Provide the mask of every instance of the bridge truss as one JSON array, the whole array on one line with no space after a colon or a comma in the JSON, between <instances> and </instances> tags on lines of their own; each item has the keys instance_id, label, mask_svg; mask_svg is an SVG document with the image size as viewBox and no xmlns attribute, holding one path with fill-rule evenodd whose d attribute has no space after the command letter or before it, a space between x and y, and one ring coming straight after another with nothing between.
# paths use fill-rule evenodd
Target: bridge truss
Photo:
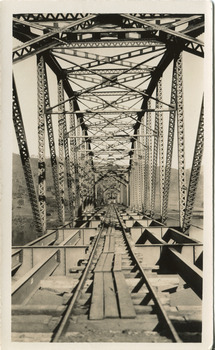
<instances>
[{"instance_id":1,"label":"bridge truss","mask_svg":"<svg viewBox=\"0 0 215 350\"><path fill-rule=\"evenodd\" d=\"M39 235L46 233L46 209L47 205L46 186L46 155L50 156L59 223L65 224L67 212L71 221L89 207L100 204L108 200L118 201L165 223L168 217L169 199L173 153L177 151L179 204L179 225L182 231L188 234L195 200L203 152L204 128L204 119L203 96L193 155L193 163L188 184L186 184L185 149L185 129L183 71L184 54L204 59L204 43L202 39L204 31L204 15L200 14L72 14L33 13L13 15L13 34L15 41L13 52L14 72L22 61L33 60L37 79L37 128L31 136L26 135L19 90L15 73L13 81L13 121L32 210L35 226ZM27 140L31 137L38 141L38 181L34 182ZM48 140L49 154L46 149L46 139ZM55 88L55 96L50 94ZM29 107L29 114L32 119L31 111Z\"/></svg>"}]
</instances>

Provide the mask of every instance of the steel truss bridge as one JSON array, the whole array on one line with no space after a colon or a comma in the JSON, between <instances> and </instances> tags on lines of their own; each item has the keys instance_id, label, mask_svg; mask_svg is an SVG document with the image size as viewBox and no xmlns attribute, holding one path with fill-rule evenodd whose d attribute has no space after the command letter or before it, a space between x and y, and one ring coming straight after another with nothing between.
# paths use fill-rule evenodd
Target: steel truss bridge
<instances>
[{"instance_id":1,"label":"steel truss bridge","mask_svg":"<svg viewBox=\"0 0 215 350\"><path fill-rule=\"evenodd\" d=\"M198 114L199 122L194 137L196 141L193 150L185 148L185 132L186 118L192 119L193 115L185 116L184 109L184 85L183 62L184 56L204 58L204 14L74 14L31 13L13 15L13 33L15 45L13 52L14 71L13 82L13 122L32 211L34 224L39 238L47 236L47 203L46 158L50 156L58 221L60 226L69 225L74 227L78 218L107 203L120 203L132 211L154 220L162 226L167 225L170 208L169 203L173 157L177 158L178 176L178 218L177 229L181 236L180 245L188 243L192 216L203 155L204 131L204 116L203 95ZM32 75L37 76L37 115L33 116L29 105L29 118L36 118L37 128L30 135L26 133L24 116L20 96L24 92L19 90L16 74L22 62L32 62ZM36 181L31 165L31 157L28 145L29 139L34 139L38 144L38 181ZM188 183L186 177L185 152L193 152L192 166ZM196 273L196 265L190 273Z\"/></svg>"}]
</instances>

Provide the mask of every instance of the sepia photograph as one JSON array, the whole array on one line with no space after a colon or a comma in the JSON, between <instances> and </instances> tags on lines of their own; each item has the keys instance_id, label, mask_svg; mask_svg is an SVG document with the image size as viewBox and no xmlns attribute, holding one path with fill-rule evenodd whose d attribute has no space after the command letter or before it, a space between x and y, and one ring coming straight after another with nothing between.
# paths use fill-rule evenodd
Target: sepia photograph
<instances>
[{"instance_id":1,"label":"sepia photograph","mask_svg":"<svg viewBox=\"0 0 215 350\"><path fill-rule=\"evenodd\" d=\"M212 66L210 46L211 29L209 25L212 14L208 1L200 1L192 7L178 6L178 1L166 2L162 6L141 7L140 3L123 8L107 6L96 8L94 0L85 7L81 0L82 6L71 6L64 12L59 12L60 4L43 12L35 6L16 6L11 13L11 45L9 55L13 62L10 71L11 87L10 148L9 152L11 176L9 219L11 228L8 251L8 277L11 288L9 306L10 349L14 345L31 347L36 344L46 350L53 343L81 349L89 343L107 343L130 346L134 344L148 349L152 345L172 350L172 343L180 344L182 349L212 349L212 237L212 127L213 123L211 98Z\"/></svg>"}]
</instances>

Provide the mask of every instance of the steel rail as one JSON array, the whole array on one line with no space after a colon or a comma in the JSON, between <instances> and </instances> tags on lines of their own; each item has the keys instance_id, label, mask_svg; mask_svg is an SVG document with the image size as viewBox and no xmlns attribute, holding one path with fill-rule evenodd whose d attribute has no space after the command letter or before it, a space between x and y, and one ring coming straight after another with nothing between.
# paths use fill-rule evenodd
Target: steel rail
<instances>
[{"instance_id":1,"label":"steel rail","mask_svg":"<svg viewBox=\"0 0 215 350\"><path fill-rule=\"evenodd\" d=\"M131 246L126 236L125 231L117 210L115 206L114 207L115 211L122 230L123 235L128 248L131 254L133 259L137 265L144 279L147 286L147 287L152 295L152 298L159 310L160 316L163 318L167 325L170 332L172 338L174 342L181 343L182 343L182 341L178 335L176 330L168 316L158 296L153 287L150 283L148 278L145 273L144 270L138 260L138 259L133 251Z\"/></svg>"},{"instance_id":2,"label":"steel rail","mask_svg":"<svg viewBox=\"0 0 215 350\"><path fill-rule=\"evenodd\" d=\"M103 226L102 226L99 232L95 242L93 250L91 252L89 260L86 266L83 274L76 290L74 294L71 299L66 311L59 324L57 331L52 338L51 342L58 342L62 334L66 327L70 316L76 301L78 297L82 287L85 281L91 264L99 241L103 230Z\"/></svg>"}]
</instances>

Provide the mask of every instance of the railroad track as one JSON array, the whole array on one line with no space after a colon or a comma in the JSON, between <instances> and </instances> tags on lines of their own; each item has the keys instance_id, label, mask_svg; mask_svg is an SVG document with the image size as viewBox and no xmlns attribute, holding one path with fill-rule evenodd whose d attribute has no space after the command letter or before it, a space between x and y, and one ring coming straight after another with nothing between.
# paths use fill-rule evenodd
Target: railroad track
<instances>
[{"instance_id":1,"label":"railroad track","mask_svg":"<svg viewBox=\"0 0 215 350\"><path fill-rule=\"evenodd\" d=\"M188 315L194 312L196 316L199 311L198 307L194 309L187 307L178 309L169 305L169 295L165 290L178 284L178 275L159 275L159 266L144 266L143 257L136 252L130 236L123 228L123 223L117 210L113 204L106 208L104 219L97 235L93 237L87 251L88 259L80 261L79 266L70 270L70 274L66 276L58 276L52 275L40 282L40 288L29 300L27 304L19 306L14 305L12 309L13 317L12 321L13 341L37 341L60 342L160 342L167 342L200 341L200 330ZM160 284L156 286L158 280Z\"/></svg>"}]
</instances>

